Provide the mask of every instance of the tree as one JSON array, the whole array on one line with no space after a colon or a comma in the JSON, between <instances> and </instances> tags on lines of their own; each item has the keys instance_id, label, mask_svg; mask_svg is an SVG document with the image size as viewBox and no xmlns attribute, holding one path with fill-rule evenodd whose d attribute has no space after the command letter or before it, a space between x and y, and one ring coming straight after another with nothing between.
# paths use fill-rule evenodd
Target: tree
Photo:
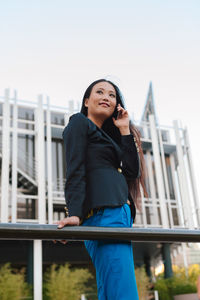
<instances>
[{"instance_id":1,"label":"tree","mask_svg":"<svg viewBox=\"0 0 200 300\"><path fill-rule=\"evenodd\" d=\"M10 263L5 263L0 269L0 299L3 300L8 300L13 299L18 300L29 295L29 288L27 283L25 282L24 277L24 269L21 269L21 271L17 273L15 273L11 270Z\"/></svg>"},{"instance_id":2,"label":"tree","mask_svg":"<svg viewBox=\"0 0 200 300\"><path fill-rule=\"evenodd\" d=\"M75 300L80 299L81 295L85 293L90 289L85 286L88 280L93 277L91 273L86 269L79 268L72 270L70 269L70 265L67 263L58 267L56 264L51 265L49 269L45 272L44 277L44 290L46 295L48 299L57 300Z\"/></svg>"}]
</instances>

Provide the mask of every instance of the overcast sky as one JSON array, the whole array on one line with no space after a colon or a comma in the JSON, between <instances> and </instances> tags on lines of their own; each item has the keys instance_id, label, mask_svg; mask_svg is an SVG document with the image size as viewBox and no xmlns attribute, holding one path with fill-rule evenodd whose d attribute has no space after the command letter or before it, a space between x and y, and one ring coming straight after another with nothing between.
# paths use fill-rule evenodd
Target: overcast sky
<instances>
[{"instance_id":1,"label":"overcast sky","mask_svg":"<svg viewBox=\"0 0 200 300\"><path fill-rule=\"evenodd\" d=\"M38 94L49 95L51 104L62 106L66 107L69 99L81 102L84 91L91 82L102 77L107 77L119 85L124 96L128 110L138 121L141 117L147 94L150 80L152 81L156 110L160 124L172 126L172 122L176 119L181 121L183 125L188 127L195 170L197 186L199 186L200 170L200 85L200 0L194 0L142 0L138 1L130 0L104 0L100 1L92 0L75 0L71 1L63 0L8 0L0 2L0 93L2 97L5 88L17 89L19 98L36 101Z\"/></svg>"}]
</instances>

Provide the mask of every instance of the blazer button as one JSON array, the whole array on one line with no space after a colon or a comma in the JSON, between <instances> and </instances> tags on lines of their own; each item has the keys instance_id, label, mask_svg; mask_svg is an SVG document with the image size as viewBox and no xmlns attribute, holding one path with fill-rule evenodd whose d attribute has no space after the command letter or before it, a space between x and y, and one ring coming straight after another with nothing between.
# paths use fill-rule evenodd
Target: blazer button
<instances>
[{"instance_id":1,"label":"blazer button","mask_svg":"<svg viewBox=\"0 0 200 300\"><path fill-rule=\"evenodd\" d=\"M120 172L121 174L122 170L121 168L120 168L118 168L118 172Z\"/></svg>"},{"instance_id":2,"label":"blazer button","mask_svg":"<svg viewBox=\"0 0 200 300\"><path fill-rule=\"evenodd\" d=\"M66 207L64 207L66 215L69 216L68 208Z\"/></svg>"},{"instance_id":3,"label":"blazer button","mask_svg":"<svg viewBox=\"0 0 200 300\"><path fill-rule=\"evenodd\" d=\"M127 203L130 207L131 204L129 199L127 199Z\"/></svg>"}]
</instances>

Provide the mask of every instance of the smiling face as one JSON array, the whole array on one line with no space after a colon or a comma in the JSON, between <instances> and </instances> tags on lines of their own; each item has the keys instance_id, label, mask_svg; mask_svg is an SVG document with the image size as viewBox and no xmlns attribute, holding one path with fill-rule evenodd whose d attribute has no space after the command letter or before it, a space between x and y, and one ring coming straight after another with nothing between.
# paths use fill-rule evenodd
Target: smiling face
<instances>
[{"instance_id":1,"label":"smiling face","mask_svg":"<svg viewBox=\"0 0 200 300\"><path fill-rule=\"evenodd\" d=\"M115 109L117 101L116 100L116 92L114 88L110 83L102 81L94 85L91 91L90 97L85 99L85 105L88 109L88 116L99 117L100 117L105 120L106 119L112 115Z\"/></svg>"}]
</instances>

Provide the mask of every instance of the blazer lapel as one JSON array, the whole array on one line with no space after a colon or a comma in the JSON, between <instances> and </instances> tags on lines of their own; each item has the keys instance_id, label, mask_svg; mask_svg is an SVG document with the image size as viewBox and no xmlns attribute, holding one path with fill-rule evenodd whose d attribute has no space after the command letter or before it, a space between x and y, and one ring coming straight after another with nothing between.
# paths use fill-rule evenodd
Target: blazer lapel
<instances>
[{"instance_id":1,"label":"blazer lapel","mask_svg":"<svg viewBox=\"0 0 200 300\"><path fill-rule=\"evenodd\" d=\"M98 127L96 128L99 129L102 133L113 145L117 151L121 151L121 149L117 143L102 129Z\"/></svg>"},{"instance_id":2,"label":"blazer lapel","mask_svg":"<svg viewBox=\"0 0 200 300\"><path fill-rule=\"evenodd\" d=\"M97 126L96 125L97 130L99 130L107 139L113 146L115 150L118 157L118 160L121 161L121 157L122 151L120 147L107 133L102 129Z\"/></svg>"},{"instance_id":3,"label":"blazer lapel","mask_svg":"<svg viewBox=\"0 0 200 300\"><path fill-rule=\"evenodd\" d=\"M118 157L119 161L121 161L121 157L122 151L119 145L107 134L104 130L100 128L90 119L86 116L84 115L94 126L95 124L96 129L100 131L104 136L105 137L106 137L113 146L115 150Z\"/></svg>"}]
</instances>

